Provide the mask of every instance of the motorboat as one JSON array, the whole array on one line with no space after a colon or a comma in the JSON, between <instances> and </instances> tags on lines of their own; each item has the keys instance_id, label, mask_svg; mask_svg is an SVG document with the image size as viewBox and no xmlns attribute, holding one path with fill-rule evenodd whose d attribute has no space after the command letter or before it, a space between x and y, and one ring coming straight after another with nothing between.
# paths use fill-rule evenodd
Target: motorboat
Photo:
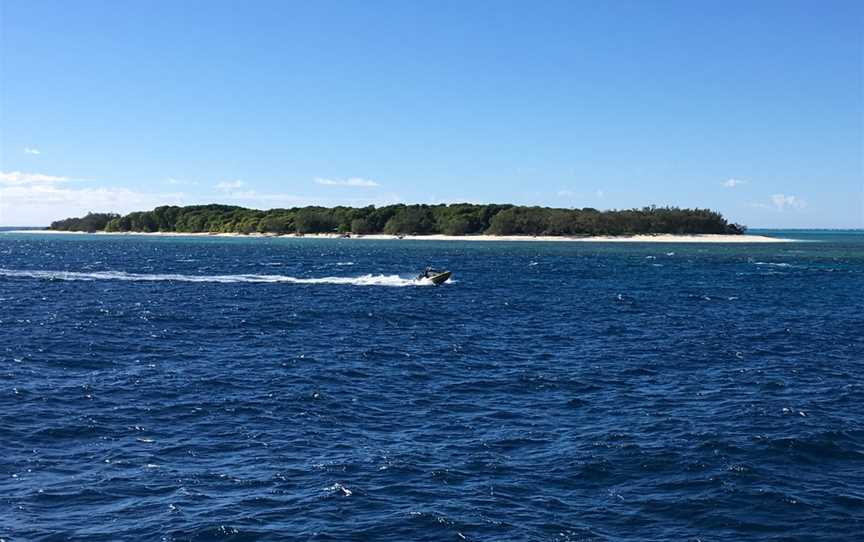
<instances>
[{"instance_id":1,"label":"motorboat","mask_svg":"<svg viewBox=\"0 0 864 542\"><path fill-rule=\"evenodd\" d=\"M431 267L427 267L425 271L418 276L418 280L429 280L436 286L441 284L447 281L452 275L452 271L445 271L432 269Z\"/></svg>"}]
</instances>

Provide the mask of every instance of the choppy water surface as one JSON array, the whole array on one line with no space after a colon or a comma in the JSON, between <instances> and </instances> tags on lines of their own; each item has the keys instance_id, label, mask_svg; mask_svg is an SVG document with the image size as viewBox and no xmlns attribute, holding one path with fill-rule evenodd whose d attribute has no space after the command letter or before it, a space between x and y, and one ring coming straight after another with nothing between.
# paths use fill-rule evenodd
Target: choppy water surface
<instances>
[{"instance_id":1,"label":"choppy water surface","mask_svg":"<svg viewBox=\"0 0 864 542\"><path fill-rule=\"evenodd\" d=\"M0 234L0 538L7 540L486 540L855 540L864 526L864 235L798 235L810 242L776 245L609 245L550 243L457 243L294 239L161 238ZM454 269L456 282L437 288L412 279L427 263Z\"/></svg>"}]
</instances>

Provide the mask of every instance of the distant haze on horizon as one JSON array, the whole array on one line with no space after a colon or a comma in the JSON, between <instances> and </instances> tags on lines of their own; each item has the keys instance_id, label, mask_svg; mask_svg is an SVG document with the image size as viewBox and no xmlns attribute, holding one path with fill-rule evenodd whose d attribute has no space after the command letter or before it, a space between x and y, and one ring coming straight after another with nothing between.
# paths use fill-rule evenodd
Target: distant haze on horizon
<instances>
[{"instance_id":1,"label":"distant haze on horizon","mask_svg":"<svg viewBox=\"0 0 864 542\"><path fill-rule=\"evenodd\" d=\"M466 202L608 209L651 205L710 208L752 228L864 228L864 3L859 1L661 2L306 2L76 2L5 0L0 5L0 225L36 226L90 211L124 213L167 205L222 203L265 209L277 207Z\"/></svg>"}]
</instances>

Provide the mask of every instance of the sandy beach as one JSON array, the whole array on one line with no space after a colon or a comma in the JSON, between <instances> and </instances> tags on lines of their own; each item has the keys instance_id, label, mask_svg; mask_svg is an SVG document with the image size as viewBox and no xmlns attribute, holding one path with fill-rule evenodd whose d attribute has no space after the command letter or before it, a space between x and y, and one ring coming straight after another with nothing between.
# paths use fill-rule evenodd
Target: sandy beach
<instances>
[{"instance_id":1,"label":"sandy beach","mask_svg":"<svg viewBox=\"0 0 864 542\"><path fill-rule=\"evenodd\" d=\"M5 233L21 233L45 235L65 235L76 234L125 236L206 237L273 238L301 238L324 239L365 240L453 241L484 242L494 241L517 242L578 242L653 243L777 243L794 242L794 239L780 238L757 235L698 234L690 235L659 234L653 235L568 237L564 236L503 236L481 235L452 236L435 234L429 235L405 235L401 236L382 234L371 234L365 235L353 234L349 237L344 237L340 234L287 234L281 235L265 233L240 234L236 233L196 233L162 232L97 232L93 233L50 230L13 230Z\"/></svg>"}]
</instances>

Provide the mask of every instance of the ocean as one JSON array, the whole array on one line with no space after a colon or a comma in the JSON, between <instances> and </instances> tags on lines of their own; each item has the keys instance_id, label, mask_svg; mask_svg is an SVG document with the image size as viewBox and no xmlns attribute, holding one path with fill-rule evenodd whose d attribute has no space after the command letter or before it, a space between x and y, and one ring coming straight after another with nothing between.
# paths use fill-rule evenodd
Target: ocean
<instances>
[{"instance_id":1,"label":"ocean","mask_svg":"<svg viewBox=\"0 0 864 542\"><path fill-rule=\"evenodd\" d=\"M768 232L802 240L786 244L631 244L464 242L0 234L0 540L319 540L442 541L859 540L864 529L864 232ZM451 269L455 280L436 288L413 279L427 265Z\"/></svg>"}]
</instances>

